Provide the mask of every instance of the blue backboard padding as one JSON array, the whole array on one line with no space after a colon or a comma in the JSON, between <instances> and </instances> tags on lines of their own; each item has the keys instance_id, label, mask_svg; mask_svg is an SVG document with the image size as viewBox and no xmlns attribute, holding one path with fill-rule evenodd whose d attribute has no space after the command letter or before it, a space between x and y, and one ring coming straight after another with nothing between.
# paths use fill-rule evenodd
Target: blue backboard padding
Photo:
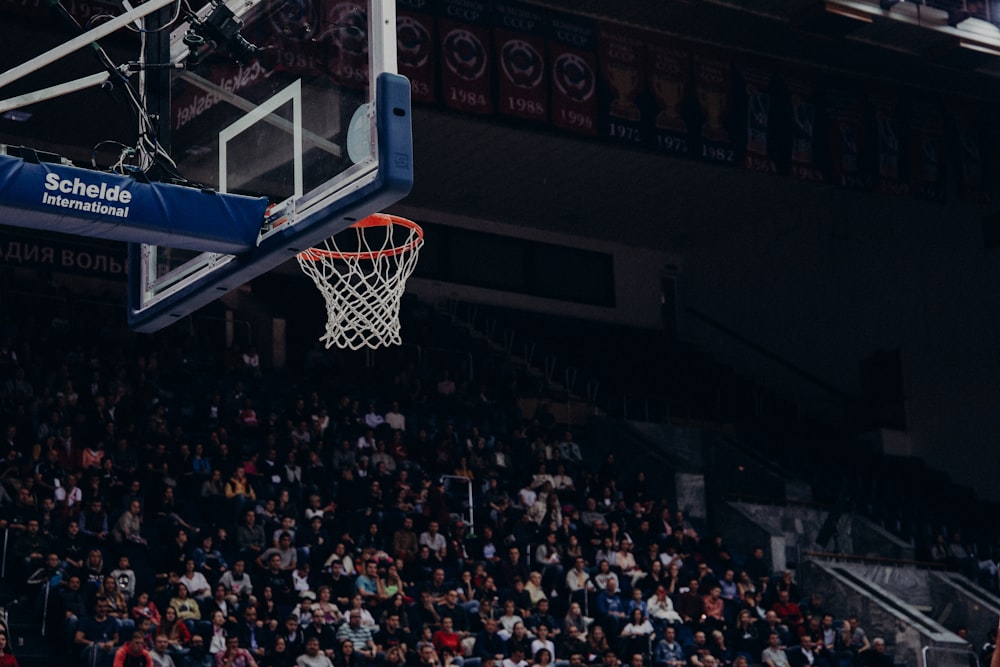
<instances>
[{"instance_id":1,"label":"blue backboard padding","mask_svg":"<svg viewBox=\"0 0 1000 667\"><path fill-rule=\"evenodd\" d=\"M182 249L236 254L248 251L256 245L268 202L263 198L224 194L171 184L142 182L126 176L58 164L29 162L17 157L0 155L0 223L15 226L110 240L164 245Z\"/></svg>"},{"instance_id":2,"label":"blue backboard padding","mask_svg":"<svg viewBox=\"0 0 1000 667\"><path fill-rule=\"evenodd\" d=\"M242 254L163 300L143 306L141 299L141 246L129 244L129 325L134 331L147 333L159 330L211 302L226 292L239 286L293 258L300 252L345 229L356 221L387 208L407 195L413 184L413 163L409 81L399 74L383 73L377 77L376 118L378 141L378 170L373 181L317 209L277 233L267 237L251 252Z\"/></svg>"}]
</instances>

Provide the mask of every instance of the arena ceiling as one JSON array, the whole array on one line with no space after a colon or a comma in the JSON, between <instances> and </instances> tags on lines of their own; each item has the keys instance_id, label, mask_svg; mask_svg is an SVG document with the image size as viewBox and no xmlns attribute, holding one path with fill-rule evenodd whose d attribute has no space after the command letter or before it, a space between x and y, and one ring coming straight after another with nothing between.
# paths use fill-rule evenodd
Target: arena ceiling
<instances>
[{"instance_id":1,"label":"arena ceiling","mask_svg":"<svg viewBox=\"0 0 1000 667\"><path fill-rule=\"evenodd\" d=\"M481 119L454 113L439 107L419 107L414 110L415 186L406 206L542 228L676 251L697 242L715 242L734 218L766 207L807 211L826 206L833 195L830 186L804 185L786 179L680 160L495 119ZM637 26L703 44L722 46L735 55L765 57L817 71L1000 102L1000 57L962 48L954 37L910 23L889 20L857 21L829 12L831 3L875 0L624 0L543 0L531 4ZM108 98L93 104L73 105L72 112L44 119L45 135L57 146L91 146L109 133L107 120L119 112ZM19 29L3 31L6 54L34 52L42 35ZM79 72L62 68L52 74L60 81L92 72L90 65Z\"/></svg>"},{"instance_id":2,"label":"arena ceiling","mask_svg":"<svg viewBox=\"0 0 1000 667\"><path fill-rule=\"evenodd\" d=\"M736 219L773 210L814 211L828 206L837 193L830 186L806 185L786 179L669 158L634 149L618 147L432 109L416 109L414 115L416 186L405 204L470 216L674 251L722 240ZM904 22L890 20L858 21L828 12L828 2L813 0L654 0L611 2L604 0L548 0L530 4L620 22L711 45L724 46L728 51L796 64L816 71L930 91L1000 101L1000 63L1000 57L960 48L956 38Z\"/></svg>"}]
</instances>

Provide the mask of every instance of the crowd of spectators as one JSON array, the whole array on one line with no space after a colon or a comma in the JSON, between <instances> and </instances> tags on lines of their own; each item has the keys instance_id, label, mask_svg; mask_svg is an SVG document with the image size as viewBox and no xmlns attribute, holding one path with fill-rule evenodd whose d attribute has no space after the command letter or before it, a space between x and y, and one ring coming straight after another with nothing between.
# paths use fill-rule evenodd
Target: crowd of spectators
<instances>
[{"instance_id":1,"label":"crowd of spectators","mask_svg":"<svg viewBox=\"0 0 1000 667\"><path fill-rule=\"evenodd\" d=\"M835 620L818 597L799 590L791 572L771 573L761 550L733 555L722 537L693 522L649 485L643 472L608 455L594 464L587 448L543 413L519 420L483 387L440 368L431 384L402 374L352 386L307 368L298 383L266 371L254 350L228 352L219 368L192 372L174 347L101 346L79 330L56 340L20 335L0 341L0 476L0 525L7 533L6 580L67 653L87 666L220 667L354 667L525 667L532 665L696 667L890 665L882 640L869 641L856 618ZM186 415L178 407L186 396L196 406Z\"/></svg>"}]
</instances>

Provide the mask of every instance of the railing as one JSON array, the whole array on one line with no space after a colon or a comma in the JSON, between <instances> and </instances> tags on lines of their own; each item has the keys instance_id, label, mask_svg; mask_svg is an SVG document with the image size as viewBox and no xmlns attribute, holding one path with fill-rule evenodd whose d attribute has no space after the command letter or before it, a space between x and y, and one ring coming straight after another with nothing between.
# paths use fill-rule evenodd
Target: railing
<instances>
[{"instance_id":1,"label":"railing","mask_svg":"<svg viewBox=\"0 0 1000 667\"><path fill-rule=\"evenodd\" d=\"M772 398L762 387L754 390L755 411L758 417L767 417L765 403L771 398L780 399L794 408L796 421L802 421L804 416L824 415L826 419L842 423L846 420L856 419L861 405L859 399L817 375L805 369L762 344L749 338L697 308L688 306L686 310L693 324L700 326L700 332L696 336L705 350L720 353L732 352L729 356L740 359L741 370L759 379L773 376L770 383L781 390L776 389Z\"/></svg>"},{"instance_id":2,"label":"railing","mask_svg":"<svg viewBox=\"0 0 1000 667\"><path fill-rule=\"evenodd\" d=\"M946 566L935 562L903 559L897 559L885 557L855 555L831 552L804 550L800 554L813 558L819 558L830 561L839 562L854 562L881 565L900 566L900 565L930 570L947 570Z\"/></svg>"},{"instance_id":3,"label":"railing","mask_svg":"<svg viewBox=\"0 0 1000 667\"><path fill-rule=\"evenodd\" d=\"M974 651L955 648L932 646L924 646L921 651L922 667L980 667L980 661L978 656Z\"/></svg>"},{"instance_id":4,"label":"railing","mask_svg":"<svg viewBox=\"0 0 1000 667\"><path fill-rule=\"evenodd\" d=\"M473 496L473 482L469 478L462 476L445 474L441 475L441 479L464 483L467 487L468 507L468 519L469 529L466 534L475 535L474 501Z\"/></svg>"}]
</instances>

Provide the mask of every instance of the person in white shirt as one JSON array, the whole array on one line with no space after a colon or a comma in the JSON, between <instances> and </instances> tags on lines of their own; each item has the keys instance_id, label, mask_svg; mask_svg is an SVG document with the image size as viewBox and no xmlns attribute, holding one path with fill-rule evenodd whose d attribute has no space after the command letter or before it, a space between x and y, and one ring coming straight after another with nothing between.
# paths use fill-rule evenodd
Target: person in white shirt
<instances>
[{"instance_id":1,"label":"person in white shirt","mask_svg":"<svg viewBox=\"0 0 1000 667\"><path fill-rule=\"evenodd\" d=\"M230 602L235 604L252 593L253 588L250 575L245 572L245 561L239 558L233 565L232 569L225 572L218 582L226 588L227 595L231 596Z\"/></svg>"},{"instance_id":2,"label":"person in white shirt","mask_svg":"<svg viewBox=\"0 0 1000 667\"><path fill-rule=\"evenodd\" d=\"M565 575L566 586L572 594L580 591L591 591L595 590L594 586L589 573L585 568L585 560L581 556L575 559L574 567Z\"/></svg>"},{"instance_id":3,"label":"person in white shirt","mask_svg":"<svg viewBox=\"0 0 1000 667\"><path fill-rule=\"evenodd\" d=\"M375 403L370 403L368 407L368 411L364 416L364 421L367 427L374 430L383 424L385 420L381 415L376 412Z\"/></svg>"},{"instance_id":4,"label":"person in white shirt","mask_svg":"<svg viewBox=\"0 0 1000 667\"><path fill-rule=\"evenodd\" d=\"M671 598L667 595L665 587L661 586L656 589L655 594L647 600L647 611L651 620L658 629L662 631L668 624L678 623L682 623L683 619L674 609Z\"/></svg>"},{"instance_id":5,"label":"person in white shirt","mask_svg":"<svg viewBox=\"0 0 1000 667\"><path fill-rule=\"evenodd\" d=\"M207 580L203 574L195 570L195 564L194 560L189 558L185 562L185 573L179 578L179 582L185 584L191 596L200 602L207 600L211 597L211 589Z\"/></svg>"},{"instance_id":6,"label":"person in white shirt","mask_svg":"<svg viewBox=\"0 0 1000 667\"><path fill-rule=\"evenodd\" d=\"M525 658L523 649L520 647L516 647L511 651L511 655L503 660L501 664L502 667L527 667L529 664Z\"/></svg>"},{"instance_id":7,"label":"person in white shirt","mask_svg":"<svg viewBox=\"0 0 1000 667\"><path fill-rule=\"evenodd\" d=\"M393 431L406 431L406 418L399 410L399 405L397 401L392 402L390 411L385 414L384 421Z\"/></svg>"},{"instance_id":8,"label":"person in white shirt","mask_svg":"<svg viewBox=\"0 0 1000 667\"><path fill-rule=\"evenodd\" d=\"M552 657L555 655L555 649L554 642L549 637L550 630L546 624L540 624L536 629L537 637L532 641L530 651L532 656L536 655L540 649L547 649Z\"/></svg>"},{"instance_id":9,"label":"person in white shirt","mask_svg":"<svg viewBox=\"0 0 1000 667\"><path fill-rule=\"evenodd\" d=\"M445 558L447 547L447 539L439 532L439 525L437 521L430 521L428 525L428 530L422 533L418 539L419 546L426 546L441 558Z\"/></svg>"}]
</instances>

